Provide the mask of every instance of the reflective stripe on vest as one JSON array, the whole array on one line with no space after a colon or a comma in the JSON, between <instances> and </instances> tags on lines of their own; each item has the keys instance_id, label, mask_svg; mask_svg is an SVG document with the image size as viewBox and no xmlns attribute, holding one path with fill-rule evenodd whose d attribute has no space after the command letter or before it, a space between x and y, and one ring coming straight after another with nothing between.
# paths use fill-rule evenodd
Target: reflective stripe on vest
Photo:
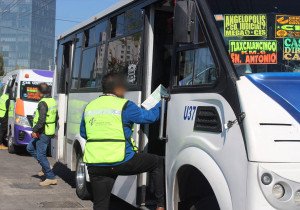
<instances>
[{"instance_id":1,"label":"reflective stripe on vest","mask_svg":"<svg viewBox=\"0 0 300 210\"><path fill-rule=\"evenodd\" d=\"M5 115L7 111L6 103L9 98L8 94L3 94L2 96L1 94L0 101L0 118L3 118Z\"/></svg>"},{"instance_id":2,"label":"reflective stripe on vest","mask_svg":"<svg viewBox=\"0 0 300 210\"><path fill-rule=\"evenodd\" d=\"M92 101L87 105L84 113L84 117L87 137L87 142L85 147L84 156L84 162L92 164L94 163L103 164L109 164L121 162L125 159L126 149L126 141L122 119L122 113L123 109L127 102L127 100L113 96L102 96Z\"/></svg>"},{"instance_id":3,"label":"reflective stripe on vest","mask_svg":"<svg viewBox=\"0 0 300 210\"><path fill-rule=\"evenodd\" d=\"M39 103L44 102L47 104L48 112L47 110L46 118L46 122L44 130L44 133L47 135L54 135L55 133L56 128L57 110L57 104L54 98L44 98L40 100ZM33 127L37 124L39 117L39 113L38 108L35 112L33 122Z\"/></svg>"}]
</instances>

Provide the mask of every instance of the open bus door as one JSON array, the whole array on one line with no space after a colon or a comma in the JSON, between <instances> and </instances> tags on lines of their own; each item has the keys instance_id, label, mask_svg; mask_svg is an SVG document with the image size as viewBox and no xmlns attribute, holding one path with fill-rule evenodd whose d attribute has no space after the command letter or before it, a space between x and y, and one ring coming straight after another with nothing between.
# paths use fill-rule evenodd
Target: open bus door
<instances>
[{"instance_id":1,"label":"open bus door","mask_svg":"<svg viewBox=\"0 0 300 210\"><path fill-rule=\"evenodd\" d=\"M67 157L65 152L66 148L66 128L67 108L66 104L68 99L69 89L69 82L72 65L73 47L73 41L69 39L67 40L63 40L58 44L57 53L57 60L56 73L55 77L56 79L57 99L58 103L59 127L57 135L57 139L53 142L51 142L55 144L56 152L55 156L57 160L62 160L62 162L66 162Z\"/></svg>"}]
</instances>

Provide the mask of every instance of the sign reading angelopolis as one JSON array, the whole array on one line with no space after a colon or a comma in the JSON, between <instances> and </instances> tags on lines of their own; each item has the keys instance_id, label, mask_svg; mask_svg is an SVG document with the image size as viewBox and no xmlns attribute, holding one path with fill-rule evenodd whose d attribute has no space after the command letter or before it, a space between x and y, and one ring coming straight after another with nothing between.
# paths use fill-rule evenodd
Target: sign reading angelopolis
<instances>
[{"instance_id":1,"label":"sign reading angelopolis","mask_svg":"<svg viewBox=\"0 0 300 210\"><path fill-rule=\"evenodd\" d=\"M263 37L267 36L267 18L266 14L227 14L225 15L224 16L224 36L227 37L235 37L242 36L240 37L249 36L263 36Z\"/></svg>"},{"instance_id":2,"label":"sign reading angelopolis","mask_svg":"<svg viewBox=\"0 0 300 210\"><path fill-rule=\"evenodd\" d=\"M284 38L283 45L283 60L287 60L291 61L291 60L295 61L299 61L300 59L300 39L294 38Z\"/></svg>"},{"instance_id":3,"label":"sign reading angelopolis","mask_svg":"<svg viewBox=\"0 0 300 210\"><path fill-rule=\"evenodd\" d=\"M296 38L300 38L300 16L281 15L276 15L275 24L275 37L278 38L292 37Z\"/></svg>"},{"instance_id":4,"label":"sign reading angelopolis","mask_svg":"<svg viewBox=\"0 0 300 210\"><path fill-rule=\"evenodd\" d=\"M275 40L233 40L229 41L229 51L231 59L234 64L277 64L277 41Z\"/></svg>"}]
</instances>

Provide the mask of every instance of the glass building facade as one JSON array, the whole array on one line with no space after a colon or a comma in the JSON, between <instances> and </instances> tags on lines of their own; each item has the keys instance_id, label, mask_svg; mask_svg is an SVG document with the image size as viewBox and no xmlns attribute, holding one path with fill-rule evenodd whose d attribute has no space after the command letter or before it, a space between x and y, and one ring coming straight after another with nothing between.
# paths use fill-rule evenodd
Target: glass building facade
<instances>
[{"instance_id":1,"label":"glass building facade","mask_svg":"<svg viewBox=\"0 0 300 210\"><path fill-rule=\"evenodd\" d=\"M17 69L25 68L44 69L48 69L51 64L53 67L54 60L55 30L56 0L0 0L0 52L4 58L4 70L5 72Z\"/></svg>"}]
</instances>

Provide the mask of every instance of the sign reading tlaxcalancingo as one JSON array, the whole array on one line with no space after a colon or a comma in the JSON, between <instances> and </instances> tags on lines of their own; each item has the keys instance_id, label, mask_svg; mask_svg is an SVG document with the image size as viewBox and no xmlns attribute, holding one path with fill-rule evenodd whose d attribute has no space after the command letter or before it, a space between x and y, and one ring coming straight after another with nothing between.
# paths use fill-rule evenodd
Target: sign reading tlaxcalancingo
<instances>
[{"instance_id":1,"label":"sign reading tlaxcalancingo","mask_svg":"<svg viewBox=\"0 0 300 210\"><path fill-rule=\"evenodd\" d=\"M283 45L283 60L295 61L299 61L300 59L300 39L294 38L284 38Z\"/></svg>"},{"instance_id":2,"label":"sign reading tlaxcalancingo","mask_svg":"<svg viewBox=\"0 0 300 210\"><path fill-rule=\"evenodd\" d=\"M267 18L266 14L227 14L225 15L224 16L224 36L227 37L232 37L257 36L263 36L263 37L267 36Z\"/></svg>"},{"instance_id":3,"label":"sign reading tlaxcalancingo","mask_svg":"<svg viewBox=\"0 0 300 210\"><path fill-rule=\"evenodd\" d=\"M233 40L229 41L229 51L231 59L234 64L277 64L277 41L275 40Z\"/></svg>"},{"instance_id":4,"label":"sign reading tlaxcalancingo","mask_svg":"<svg viewBox=\"0 0 300 210\"><path fill-rule=\"evenodd\" d=\"M292 37L296 38L300 38L300 16L281 15L276 15L275 22L275 37L278 38Z\"/></svg>"}]
</instances>

